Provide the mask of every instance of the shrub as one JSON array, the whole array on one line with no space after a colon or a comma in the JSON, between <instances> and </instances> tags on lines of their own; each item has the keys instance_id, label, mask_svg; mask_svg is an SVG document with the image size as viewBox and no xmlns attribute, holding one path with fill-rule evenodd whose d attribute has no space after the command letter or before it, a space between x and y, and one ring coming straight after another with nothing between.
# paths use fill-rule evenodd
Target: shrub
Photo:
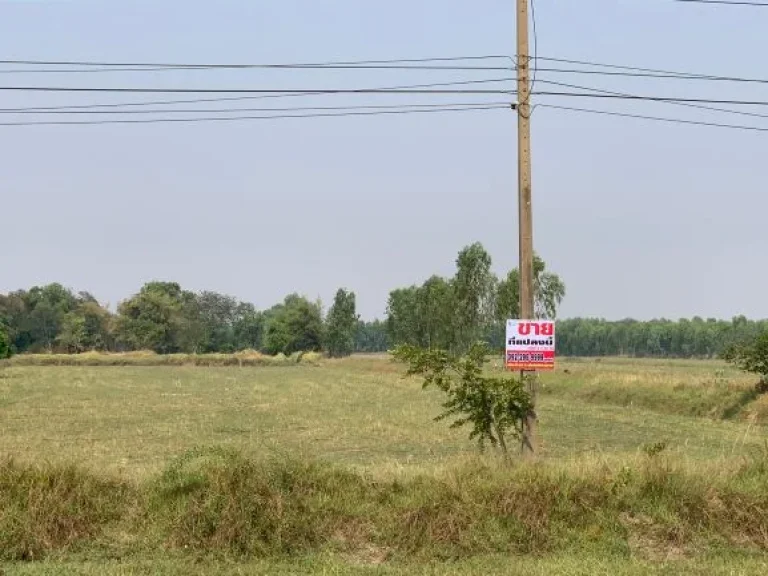
<instances>
[{"instance_id":1,"label":"shrub","mask_svg":"<svg viewBox=\"0 0 768 576\"><path fill-rule=\"evenodd\" d=\"M469 437L477 441L482 449L486 441L500 448L504 455L508 455L507 438L521 438L523 421L532 409L532 403L520 380L513 378L491 377L483 375L483 367L490 351L486 344L477 344L472 346L466 356L458 357L444 351L432 349L426 350L410 346L399 346L394 353L395 360L409 364L407 375L418 375L424 377L424 387L435 386L449 397L443 405L444 411L436 420L456 418L450 427L455 428L470 424L472 428Z\"/></svg>"},{"instance_id":2,"label":"shrub","mask_svg":"<svg viewBox=\"0 0 768 576\"><path fill-rule=\"evenodd\" d=\"M723 354L724 359L744 371L756 374L760 376L760 383L757 389L758 393L763 393L768 391L768 331L751 340L743 343L734 345L725 350Z\"/></svg>"}]
</instances>

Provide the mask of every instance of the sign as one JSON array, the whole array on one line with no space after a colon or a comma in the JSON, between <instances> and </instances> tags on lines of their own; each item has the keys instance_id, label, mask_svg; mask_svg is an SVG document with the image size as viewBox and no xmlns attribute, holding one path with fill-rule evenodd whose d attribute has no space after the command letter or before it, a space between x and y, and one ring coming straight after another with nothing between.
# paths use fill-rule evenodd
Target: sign
<instances>
[{"instance_id":1,"label":"sign","mask_svg":"<svg viewBox=\"0 0 768 576\"><path fill-rule=\"evenodd\" d=\"M506 367L511 370L530 371L554 370L555 364L555 323L551 321L508 320L506 331Z\"/></svg>"}]
</instances>

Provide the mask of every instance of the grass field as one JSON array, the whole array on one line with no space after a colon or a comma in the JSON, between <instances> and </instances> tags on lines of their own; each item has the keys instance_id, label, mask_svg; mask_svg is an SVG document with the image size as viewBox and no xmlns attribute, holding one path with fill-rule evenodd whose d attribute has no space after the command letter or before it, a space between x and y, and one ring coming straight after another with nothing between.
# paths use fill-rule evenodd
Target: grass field
<instances>
[{"instance_id":1,"label":"grass field","mask_svg":"<svg viewBox=\"0 0 768 576\"><path fill-rule=\"evenodd\" d=\"M491 453L480 457L464 432L432 420L440 411L440 395L401 377L402 369L382 357L356 357L347 360L236 367L174 366L8 366L0 369L0 459L14 458L3 473L26 486L19 500L8 497L0 529L12 533L29 518L32 494L48 494L40 486L63 486L74 478L88 478L95 491L88 502L119 493L125 501L112 511L106 503L92 514L105 519L99 530L57 547L49 535L32 563L7 555L3 574L355 574L768 574L768 452L766 431L768 402L753 393L753 379L712 361L573 360L562 363L556 373L543 376L539 415L543 440L541 461L502 467ZM204 499L158 505L171 462L190 449L222 446L240 475L233 479L203 450L202 471L183 471L225 491L239 485L248 494L266 490L273 496L253 504L255 509L280 500L279 529L287 531L278 547L268 536L246 542L267 542L264 554L245 557L231 547L244 532L226 537L216 530L186 541L172 524L210 507L242 523L252 518ZM551 487L539 495L541 506L525 516L525 490L527 484ZM312 490L274 483L293 474L315 479ZM282 550L305 522L313 530L298 550ZM289 495L306 494L295 525L288 523ZM315 462L319 468L300 472L274 462ZM651 459L644 448L659 442L667 447L660 456ZM316 511L319 524L301 520L304 509ZM320 536L332 520L334 529L330 545ZM538 526L539 513L546 515L546 526ZM564 484L572 488L551 500ZM193 515L195 531L201 518Z\"/></svg>"}]
</instances>

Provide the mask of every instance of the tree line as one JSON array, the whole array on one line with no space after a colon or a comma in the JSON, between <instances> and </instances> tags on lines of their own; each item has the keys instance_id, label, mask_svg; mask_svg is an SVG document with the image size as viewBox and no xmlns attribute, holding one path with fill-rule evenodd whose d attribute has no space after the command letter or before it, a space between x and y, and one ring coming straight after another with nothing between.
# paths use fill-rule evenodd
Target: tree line
<instances>
[{"instance_id":1,"label":"tree line","mask_svg":"<svg viewBox=\"0 0 768 576\"><path fill-rule=\"evenodd\" d=\"M149 282L137 293L118 305L116 313L112 313L87 292L76 293L56 283L0 295L0 353L16 353L153 350L158 353L226 353L251 349L270 354L289 354L302 351L325 351L332 356L344 356L354 352L360 323L356 310L355 293L340 288L327 314L323 314L321 303L296 294L289 295L281 303L261 312L251 304L214 292L190 292L173 282Z\"/></svg>"},{"instance_id":2,"label":"tree line","mask_svg":"<svg viewBox=\"0 0 768 576\"><path fill-rule=\"evenodd\" d=\"M756 321L749 320L743 316L738 316L729 321L696 317L692 319L638 321L634 320L610 321L595 319L569 319L558 322L556 342L558 353L565 356L579 356L586 357L609 356L689 358L709 358L716 357L733 345L753 340L762 334L768 333L768 320Z\"/></svg>"},{"instance_id":3,"label":"tree line","mask_svg":"<svg viewBox=\"0 0 768 576\"><path fill-rule=\"evenodd\" d=\"M503 348L506 319L519 317L519 273L516 268L499 278L492 271L492 258L481 244L475 243L461 250L456 259L456 271L452 277L431 276L422 283L390 291L385 320L362 321L357 314L355 293L340 288L325 315L321 303L293 293L268 310L257 310L254 305L214 292L190 292L173 282L149 282L112 312L86 292L76 293L56 283L0 295L0 358L10 353L154 350L158 353L225 353L251 349L270 354L323 351L332 356L344 356L354 352L381 353L402 345L464 353L476 342L484 342L494 349ZM718 356L731 345L753 339L768 331L768 321L751 321L740 315L730 321L696 318L690 320L614 321L575 318L557 322L557 353L566 356L609 356L705 358ZM554 318L566 292L562 278L548 270L544 261L536 256L534 264L535 316Z\"/></svg>"}]
</instances>

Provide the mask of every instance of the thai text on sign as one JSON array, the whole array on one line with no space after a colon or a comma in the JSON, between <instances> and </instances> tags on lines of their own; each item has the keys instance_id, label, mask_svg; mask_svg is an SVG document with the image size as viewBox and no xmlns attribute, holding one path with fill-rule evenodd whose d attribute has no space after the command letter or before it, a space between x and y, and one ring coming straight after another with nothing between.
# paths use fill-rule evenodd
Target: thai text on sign
<instances>
[{"instance_id":1,"label":"thai text on sign","mask_svg":"<svg viewBox=\"0 0 768 576\"><path fill-rule=\"evenodd\" d=\"M555 366L555 323L551 321L508 320L506 332L506 367L511 370L536 371L553 370Z\"/></svg>"}]
</instances>

